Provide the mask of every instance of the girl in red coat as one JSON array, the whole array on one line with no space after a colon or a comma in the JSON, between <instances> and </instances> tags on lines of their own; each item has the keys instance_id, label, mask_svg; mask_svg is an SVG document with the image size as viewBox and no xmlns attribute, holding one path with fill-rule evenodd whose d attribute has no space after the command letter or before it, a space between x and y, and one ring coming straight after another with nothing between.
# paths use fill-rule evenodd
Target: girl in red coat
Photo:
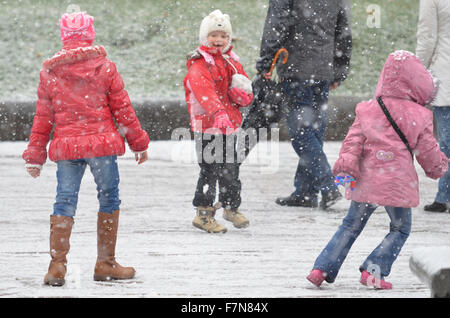
<instances>
[{"instance_id":1,"label":"girl in red coat","mask_svg":"<svg viewBox=\"0 0 450 318\"><path fill-rule=\"evenodd\" d=\"M27 170L33 178L38 177L47 157L47 145L53 128L53 137L49 149L49 158L57 163L57 195L50 221L50 246L51 260L48 272L44 279L45 284L60 286L64 284L66 271L66 257L70 246L69 241L78 199L81 179L88 164L97 185L99 203L97 244L98 256L94 273L94 280L125 279L132 278L135 273L134 267L121 267L115 260L115 247L117 235L120 202L118 193L119 175L117 164L117 156L125 154L125 144L118 127L124 135L139 164L145 162L148 158L147 151L149 140L147 133L141 128L140 123L132 107L122 79L117 70L115 64L106 58L106 50L101 46L92 46L95 34L92 17L83 12L62 15L60 22L61 38L64 47L52 58L45 61L40 76L37 105L28 147L23 154Z\"/></svg>"},{"instance_id":2,"label":"girl in red coat","mask_svg":"<svg viewBox=\"0 0 450 318\"><path fill-rule=\"evenodd\" d=\"M217 209L223 206L225 219L232 222L235 227L240 228L248 226L250 222L238 211L241 201L241 183L239 179L239 166L236 153L236 135L233 133L239 129L242 119L239 107L249 106L253 98L251 83L244 71L242 65L238 62L239 58L232 52L231 39L232 31L229 16L216 10L203 19L200 28L199 40L201 45L188 56L187 67L188 71L184 80L185 94L191 121L191 128L194 132L199 165L201 170L192 204L198 209L193 222L194 226L211 233L224 233L227 229L215 221L214 217ZM219 204L214 205L217 182L219 186Z\"/></svg>"}]
</instances>

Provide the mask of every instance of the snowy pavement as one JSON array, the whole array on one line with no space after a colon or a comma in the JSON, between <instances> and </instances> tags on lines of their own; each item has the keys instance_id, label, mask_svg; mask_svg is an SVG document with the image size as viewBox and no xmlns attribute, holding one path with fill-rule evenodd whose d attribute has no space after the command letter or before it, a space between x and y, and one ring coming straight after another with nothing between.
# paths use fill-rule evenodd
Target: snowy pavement
<instances>
[{"instance_id":1,"label":"snowy pavement","mask_svg":"<svg viewBox=\"0 0 450 318\"><path fill-rule=\"evenodd\" d=\"M450 245L450 214L424 213L423 206L434 199L437 181L426 178L422 170L418 169L421 191L421 202L419 207L413 209L413 223L412 232L392 270L389 280L395 287L390 291L375 291L359 284L359 265L388 232L389 218L381 207L375 212L350 252L334 284L324 284L320 289L314 288L305 278L318 254L334 233L347 211L350 202L343 200L338 202L332 211L276 206L275 197L289 194L292 190L293 175L297 164L297 158L289 143L261 144L241 169L241 178L243 185L241 210L250 220L250 227L240 230L233 227L218 212L217 220L229 227L226 234L212 235L201 231L190 225L195 213L191 201L199 169L195 162L192 142L159 141L150 143L150 161L138 167L130 150L119 161L120 177L121 215L117 248L117 260L123 265L135 266L137 273L134 280L120 282L94 282L92 278L96 255L96 213L98 209L95 184L88 168L83 179L68 258L68 274L66 286L59 288L44 286L42 282L50 259L48 251L49 219L56 191L55 163L49 162L45 165L40 178L34 179L27 175L21 155L26 146L26 142L0 142L1 207L0 221L0 297L239 297L399 297L406 298L429 297L430 291L409 269L409 257L416 248ZM326 142L325 149L331 164L336 160L340 146L340 142ZM273 164L268 167L269 157Z\"/></svg>"}]
</instances>

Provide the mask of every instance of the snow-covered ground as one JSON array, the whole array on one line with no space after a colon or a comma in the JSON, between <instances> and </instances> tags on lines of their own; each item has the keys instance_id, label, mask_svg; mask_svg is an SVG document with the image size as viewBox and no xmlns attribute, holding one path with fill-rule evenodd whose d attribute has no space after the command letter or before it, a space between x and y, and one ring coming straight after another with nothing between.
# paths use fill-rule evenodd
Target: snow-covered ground
<instances>
[{"instance_id":1,"label":"snow-covered ground","mask_svg":"<svg viewBox=\"0 0 450 318\"><path fill-rule=\"evenodd\" d=\"M191 225L194 213L191 201L199 168L193 159L193 142L160 141L150 143L150 160L138 167L130 150L119 161L121 181L120 191L122 203L117 252L118 261L122 264L135 266L137 273L134 280L120 282L94 282L92 278L96 255L96 214L98 207L94 182L88 168L82 183L77 214L71 240L71 250L68 256L68 274L66 286L60 288L44 286L42 282L50 259L48 250L49 219L56 190L55 163L47 162L40 178L34 179L27 175L21 155L26 146L25 142L0 142L0 175L2 186L0 193L0 297L266 297L402 297L406 298L429 297L429 290L409 269L409 258L414 250L425 247L450 245L450 214L424 213L423 205L433 200L438 181L425 178L423 171L418 168L421 190L421 205L413 210L413 225L412 232L393 268L389 279L395 287L390 291L375 291L359 284L359 265L388 232L389 220L382 207L376 211L350 252L335 283L317 289L305 279L316 257L335 231L346 213L350 202L341 200L332 211L276 206L275 197L290 194L297 158L289 143L261 144L241 170L243 204L240 208L250 220L250 227L242 230L235 229L218 214L217 219L228 226L227 234L213 235L200 231ZM337 159L340 142L326 142L325 149L331 164ZM268 158L276 161L268 168Z\"/></svg>"}]
</instances>

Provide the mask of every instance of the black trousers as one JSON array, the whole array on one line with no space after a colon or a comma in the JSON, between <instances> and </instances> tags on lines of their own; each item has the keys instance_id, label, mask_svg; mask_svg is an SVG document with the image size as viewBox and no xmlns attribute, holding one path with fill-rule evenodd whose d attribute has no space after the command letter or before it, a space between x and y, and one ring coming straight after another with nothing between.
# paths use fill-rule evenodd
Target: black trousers
<instances>
[{"instance_id":1,"label":"black trousers","mask_svg":"<svg viewBox=\"0 0 450 318\"><path fill-rule=\"evenodd\" d=\"M194 207L203 206L213 206L216 198L217 188L217 183L219 187L219 200L224 208L236 210L241 205L241 182L239 178L239 163L237 162L236 145L236 135L231 135L227 136L223 135L214 135L199 133L195 133L195 142L198 161L200 168L200 172L193 202Z\"/></svg>"}]
</instances>

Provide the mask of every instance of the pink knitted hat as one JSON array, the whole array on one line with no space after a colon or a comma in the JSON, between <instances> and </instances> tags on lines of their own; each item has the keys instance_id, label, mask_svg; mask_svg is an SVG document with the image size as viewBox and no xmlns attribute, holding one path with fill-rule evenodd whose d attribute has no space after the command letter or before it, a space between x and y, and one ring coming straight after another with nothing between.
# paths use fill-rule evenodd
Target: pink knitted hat
<instances>
[{"instance_id":1,"label":"pink knitted hat","mask_svg":"<svg viewBox=\"0 0 450 318\"><path fill-rule=\"evenodd\" d=\"M75 12L73 13L67 13L63 14L61 18L59 23L61 32L61 39L64 44L70 41L88 41L93 42L95 38L95 31L93 23L95 18L86 14L86 12Z\"/></svg>"}]
</instances>

